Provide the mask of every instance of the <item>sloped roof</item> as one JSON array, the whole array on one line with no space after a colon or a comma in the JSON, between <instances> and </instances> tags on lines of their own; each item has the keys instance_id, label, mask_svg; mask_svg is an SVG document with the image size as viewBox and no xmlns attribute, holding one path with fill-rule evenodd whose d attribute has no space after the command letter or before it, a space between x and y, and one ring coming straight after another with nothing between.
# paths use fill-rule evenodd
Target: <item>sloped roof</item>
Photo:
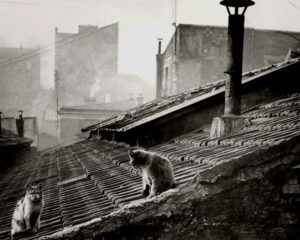
<instances>
[{"instance_id":1,"label":"sloped roof","mask_svg":"<svg viewBox=\"0 0 300 240\"><path fill-rule=\"evenodd\" d=\"M0 182L1 191L0 196L0 210L2 214L0 218L0 238L4 238L9 235L11 217L16 201L23 196L26 184L38 180L43 182L45 190L45 207L41 219L41 231L36 235L28 235L21 239L31 239L56 232L64 227L85 222L99 216L104 216L129 203L144 198L141 194L141 179L140 172L132 168L129 163L128 148L121 145L93 139L95 140L85 140L71 145L46 152L38 159L34 159L29 162L3 173ZM212 178L223 174L215 171L230 161L238 162L241 157L257 151L265 151L268 147L277 145L295 138L299 139L300 133L300 92L259 106L243 114L251 119L252 125L243 129L240 133L233 136L210 140L208 136L208 129L201 129L179 137L167 143L155 146L150 149L170 159L173 165L175 178L179 184L186 183L194 178L195 174L202 173L203 177L208 176Z\"/></svg>"},{"instance_id":2,"label":"sloped roof","mask_svg":"<svg viewBox=\"0 0 300 240\"><path fill-rule=\"evenodd\" d=\"M129 100L120 102L100 103L89 104L78 106L61 107L60 112L85 111L95 111L99 112L106 111L114 111L118 112L125 111L134 107L136 104L134 100L135 99Z\"/></svg>"},{"instance_id":3,"label":"sloped roof","mask_svg":"<svg viewBox=\"0 0 300 240\"><path fill-rule=\"evenodd\" d=\"M99 130L110 131L124 132L146 123L162 117L166 115L188 106L196 103L204 99L218 94L225 91L225 79L219 81L210 83L205 85L198 88L191 89L179 94L165 98L161 99L156 99L144 104L140 107L134 108L129 112L124 113L108 119L83 129L82 128L82 132ZM243 84L248 82L255 81L257 77L271 72L279 69L285 66L293 64L300 61L298 59L294 59L290 61L272 65L267 67L252 71L243 74Z\"/></svg>"}]
</instances>

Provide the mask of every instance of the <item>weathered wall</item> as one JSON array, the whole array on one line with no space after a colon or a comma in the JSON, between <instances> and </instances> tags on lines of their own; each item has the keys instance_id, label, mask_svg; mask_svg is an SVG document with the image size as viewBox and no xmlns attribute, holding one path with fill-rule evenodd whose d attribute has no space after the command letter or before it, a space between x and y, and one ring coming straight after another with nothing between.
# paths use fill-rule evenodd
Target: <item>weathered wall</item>
<instances>
[{"instance_id":1,"label":"weathered wall","mask_svg":"<svg viewBox=\"0 0 300 240\"><path fill-rule=\"evenodd\" d=\"M299 38L300 40L300 33L279 31L261 30L254 30L254 35L252 45L252 64L246 64L247 68L244 69L247 70L256 69L262 66L265 66L284 61L287 54L290 49L295 50L300 47Z\"/></svg>"},{"instance_id":2,"label":"weathered wall","mask_svg":"<svg viewBox=\"0 0 300 240\"><path fill-rule=\"evenodd\" d=\"M162 194L158 197L151 200L142 201L128 206L106 217L93 220L88 223L66 229L62 232L43 239L163 239L172 239L235 240L276 240L299 239L300 233L299 223L300 217L299 205L300 183L300 172L294 167L300 164L300 151L299 136L284 143L267 148L263 148L233 160L222 163L195 176L194 180L186 185Z\"/></svg>"},{"instance_id":3,"label":"weathered wall","mask_svg":"<svg viewBox=\"0 0 300 240\"><path fill-rule=\"evenodd\" d=\"M176 58L177 70L173 75L169 74L165 84L165 95L172 95L194 87L198 87L206 83L224 78L224 71L226 70L227 58L227 27L184 25L183 24L178 26L177 33L178 31L176 46L177 54ZM300 33L292 32L285 32L265 30L245 29L244 38L244 43L243 72L252 70L283 61L288 53L289 49L295 49L299 48ZM163 55L162 65L164 66L164 72L167 65L169 68L169 73L172 67L171 63L174 63L175 34L166 49Z\"/></svg>"},{"instance_id":4,"label":"weathered wall","mask_svg":"<svg viewBox=\"0 0 300 240\"><path fill-rule=\"evenodd\" d=\"M161 93L162 98L163 97L175 94L177 91L177 62L178 44L177 44L179 37L178 30L175 30L174 34L169 43L165 51L161 56L161 62L162 66L160 68L162 72L160 73L162 76Z\"/></svg>"},{"instance_id":5,"label":"weathered wall","mask_svg":"<svg viewBox=\"0 0 300 240\"><path fill-rule=\"evenodd\" d=\"M117 73L118 45L118 23L100 28L93 26L79 26L79 30L78 34L69 34L56 32L55 68L56 72L56 86L58 86L59 94L59 106L69 106L80 105L84 103L84 98L90 97L91 86L97 81L105 80L108 81L111 77Z\"/></svg>"},{"instance_id":6,"label":"weathered wall","mask_svg":"<svg viewBox=\"0 0 300 240\"><path fill-rule=\"evenodd\" d=\"M184 25L179 27L180 35L179 45L180 43L180 51L178 61L179 74L178 75L178 92L202 85L206 83L225 78L222 69L225 69L227 56L227 41L226 43L227 35L226 28L216 27L197 27L190 25Z\"/></svg>"}]
</instances>

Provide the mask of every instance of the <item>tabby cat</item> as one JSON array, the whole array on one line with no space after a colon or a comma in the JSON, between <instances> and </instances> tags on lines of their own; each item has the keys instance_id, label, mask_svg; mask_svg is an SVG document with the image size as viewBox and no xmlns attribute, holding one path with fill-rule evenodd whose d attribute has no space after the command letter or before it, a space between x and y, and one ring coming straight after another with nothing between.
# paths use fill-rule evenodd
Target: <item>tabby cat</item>
<instances>
[{"instance_id":1,"label":"tabby cat","mask_svg":"<svg viewBox=\"0 0 300 240\"><path fill-rule=\"evenodd\" d=\"M25 197L19 200L14 211L12 219L11 240L15 234L26 230L30 230L34 232L39 231L40 227L40 218L44 204L43 197L43 191L42 184L41 183L37 184L31 184L27 186Z\"/></svg>"}]
</instances>

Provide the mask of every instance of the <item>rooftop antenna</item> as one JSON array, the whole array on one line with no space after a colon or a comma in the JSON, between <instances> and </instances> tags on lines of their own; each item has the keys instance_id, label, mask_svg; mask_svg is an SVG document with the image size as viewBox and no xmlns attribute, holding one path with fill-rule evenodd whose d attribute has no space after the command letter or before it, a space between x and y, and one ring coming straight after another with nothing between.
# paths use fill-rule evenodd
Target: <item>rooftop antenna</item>
<instances>
[{"instance_id":1,"label":"rooftop antenna","mask_svg":"<svg viewBox=\"0 0 300 240\"><path fill-rule=\"evenodd\" d=\"M177 24L177 0L172 0L172 13L173 21L172 25L176 28Z\"/></svg>"}]
</instances>

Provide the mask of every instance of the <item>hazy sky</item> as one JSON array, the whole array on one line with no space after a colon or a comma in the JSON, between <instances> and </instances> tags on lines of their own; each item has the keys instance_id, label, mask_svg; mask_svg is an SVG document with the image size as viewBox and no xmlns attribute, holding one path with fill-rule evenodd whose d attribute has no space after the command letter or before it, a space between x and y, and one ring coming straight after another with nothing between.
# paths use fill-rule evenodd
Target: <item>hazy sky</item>
<instances>
[{"instance_id":1,"label":"hazy sky","mask_svg":"<svg viewBox=\"0 0 300 240\"><path fill-rule=\"evenodd\" d=\"M119 73L132 74L137 74L151 85L155 85L155 55L157 51L157 37L163 37L163 50L167 44L174 30L172 26L173 16L173 0L0 0L0 47L19 47L21 40L23 47L54 46L54 29L56 25L60 32L77 32L78 24L91 24L101 26L107 25L119 21ZM255 0L256 4L248 9L246 13L246 26L256 28L300 31L300 0ZM219 0L177 0L177 23L183 23L213 25L227 25L227 13L225 8L219 4ZM45 87L53 87L53 80L48 77L43 77L42 82ZM49 70L54 66L47 66Z\"/></svg>"}]
</instances>

